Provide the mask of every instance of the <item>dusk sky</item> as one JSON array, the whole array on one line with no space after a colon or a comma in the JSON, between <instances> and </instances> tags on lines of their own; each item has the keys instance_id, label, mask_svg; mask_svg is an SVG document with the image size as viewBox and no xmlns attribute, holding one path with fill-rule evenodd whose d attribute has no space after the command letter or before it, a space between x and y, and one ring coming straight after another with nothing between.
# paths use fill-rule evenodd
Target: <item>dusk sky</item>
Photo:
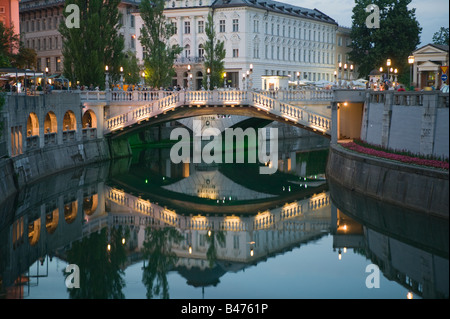
<instances>
[{"instance_id":1,"label":"dusk sky","mask_svg":"<svg viewBox=\"0 0 450 319\"><path fill-rule=\"evenodd\" d=\"M416 16L421 27L423 28L421 36L421 45L431 43L433 34L438 31L441 26L449 27L449 4L448 0L429 0L425 1L419 0L413 0L408 7L412 8L416 8ZM341 0L337 1L333 0L279 0L277 1L312 9L316 8L336 20L340 25L350 27L352 23L352 12L355 2L354 0Z\"/></svg>"}]
</instances>

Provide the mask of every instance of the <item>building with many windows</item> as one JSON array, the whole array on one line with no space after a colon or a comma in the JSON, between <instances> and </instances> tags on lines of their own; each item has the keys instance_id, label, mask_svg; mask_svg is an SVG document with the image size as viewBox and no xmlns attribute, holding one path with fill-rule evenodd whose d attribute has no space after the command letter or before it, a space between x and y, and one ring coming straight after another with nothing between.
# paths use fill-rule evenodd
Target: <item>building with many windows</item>
<instances>
[{"instance_id":1,"label":"building with many windows","mask_svg":"<svg viewBox=\"0 0 450 319\"><path fill-rule=\"evenodd\" d=\"M25 47L34 49L37 53L37 71L44 71L47 67L50 74L61 74L63 66L62 44L63 44L61 35L58 30L60 24L63 20L64 0L22 0L20 3L20 31L22 35L21 40ZM135 28L134 17L132 13L138 6L141 0L122 0L119 6L119 11L122 12L120 33L124 36L125 44L125 51L135 52L136 42L137 42Z\"/></svg>"},{"instance_id":2,"label":"building with many windows","mask_svg":"<svg viewBox=\"0 0 450 319\"><path fill-rule=\"evenodd\" d=\"M300 80L316 81L321 80L333 81L336 68L336 37L338 29L338 23L327 15L316 9L309 9L268 0L167 0L166 4L165 15L177 28L177 33L169 41L170 45L179 44L184 50L176 62L175 68L177 75L173 83L186 88L189 74L188 68L190 64L193 77L193 85L195 89L201 88L203 75L205 71L203 65L203 44L206 40L205 27L208 14L213 14L217 39L225 42L226 54L225 62L226 80L229 86L242 88L249 85L254 88L277 89L277 79L286 79L285 83L294 83ZM137 34L143 22L138 13L136 13ZM137 56L142 60L142 48L137 43ZM248 78L243 78L252 65L253 71Z\"/></svg>"}]
</instances>

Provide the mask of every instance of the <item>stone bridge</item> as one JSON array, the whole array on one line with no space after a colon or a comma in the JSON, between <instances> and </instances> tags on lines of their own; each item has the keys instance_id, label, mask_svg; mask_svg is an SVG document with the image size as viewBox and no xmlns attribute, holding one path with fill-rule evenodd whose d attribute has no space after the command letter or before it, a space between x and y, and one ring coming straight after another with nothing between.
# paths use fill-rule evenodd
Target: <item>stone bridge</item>
<instances>
[{"instance_id":1,"label":"stone bridge","mask_svg":"<svg viewBox=\"0 0 450 319\"><path fill-rule=\"evenodd\" d=\"M150 124L189 117L214 114L231 114L262 118L286 122L292 125L298 126L328 137L331 135L331 117L314 112L303 105L298 105L308 103L312 105L323 104L329 104L333 96L333 91L317 90L267 92L224 90L216 90L212 91L177 91L173 92L161 91L134 91L130 92L120 91L98 92L89 91L80 93L83 106L97 114L104 114L104 118L99 118L97 126L102 128L103 135L118 136L139 128L146 123Z\"/></svg>"}]
</instances>

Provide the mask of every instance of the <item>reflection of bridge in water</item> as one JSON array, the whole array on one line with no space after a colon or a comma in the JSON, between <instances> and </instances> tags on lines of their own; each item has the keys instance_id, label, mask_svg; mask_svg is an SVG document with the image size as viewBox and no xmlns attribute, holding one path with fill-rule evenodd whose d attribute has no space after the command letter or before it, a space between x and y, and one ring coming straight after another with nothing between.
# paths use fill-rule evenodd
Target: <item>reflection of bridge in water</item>
<instances>
[{"instance_id":1,"label":"reflection of bridge in water","mask_svg":"<svg viewBox=\"0 0 450 319\"><path fill-rule=\"evenodd\" d=\"M67 250L75 243L100 232L121 226L131 231L125 246L128 256L127 266L142 260L141 248L148 228L155 230L169 227L176 228L182 235L183 240L170 246L178 259L171 271L177 271L188 280L189 285L200 286L216 285L223 274L243 269L331 233L334 237L333 247L341 250L342 258L346 258L343 249L355 249L378 265L388 279L396 281L421 296L435 298L448 297L448 257L448 245L440 250L431 250L426 243L422 245L415 243L417 235L402 234L398 236L376 224L377 214L368 208L357 205L354 209L368 211L373 218L366 226L345 216L331 204L329 192L323 192L251 215L201 214L182 215L171 209L105 184L109 170L106 165L67 172L31 186L19 194L15 206L3 205L0 233L2 257L0 272L3 287L9 287L20 281L31 283L36 282L35 274L45 275L46 256L65 259ZM217 244L212 269L208 252L210 243L209 236L216 236L224 233L224 240ZM28 268L37 261L42 261L41 272ZM47 190L45 197L39 196L43 184ZM346 195L339 193L342 199L346 200ZM388 226L396 227L392 220Z\"/></svg>"}]
</instances>

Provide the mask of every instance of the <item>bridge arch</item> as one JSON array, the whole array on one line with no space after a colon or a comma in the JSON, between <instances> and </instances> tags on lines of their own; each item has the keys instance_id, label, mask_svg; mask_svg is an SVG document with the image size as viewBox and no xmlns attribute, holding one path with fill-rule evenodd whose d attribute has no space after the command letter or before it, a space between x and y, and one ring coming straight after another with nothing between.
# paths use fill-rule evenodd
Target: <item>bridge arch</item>
<instances>
[{"instance_id":1,"label":"bridge arch","mask_svg":"<svg viewBox=\"0 0 450 319\"><path fill-rule=\"evenodd\" d=\"M35 136L39 136L39 121L37 116L36 113L33 112L29 114L27 121L27 137Z\"/></svg>"}]
</instances>

